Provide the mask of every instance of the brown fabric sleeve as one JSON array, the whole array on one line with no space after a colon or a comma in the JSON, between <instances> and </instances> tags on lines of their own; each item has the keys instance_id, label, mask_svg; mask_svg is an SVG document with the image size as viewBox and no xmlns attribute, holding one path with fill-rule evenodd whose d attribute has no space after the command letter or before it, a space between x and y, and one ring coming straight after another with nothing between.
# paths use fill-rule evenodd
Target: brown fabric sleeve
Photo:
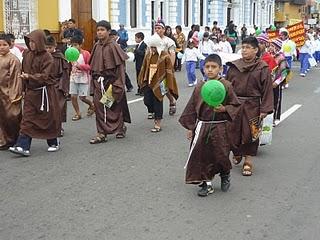
<instances>
[{"instance_id":1,"label":"brown fabric sleeve","mask_svg":"<svg viewBox=\"0 0 320 240\"><path fill-rule=\"evenodd\" d=\"M29 75L29 80L35 81L41 84L44 84L51 83L50 74L52 70L53 64L53 58L49 55L45 54L44 56L43 54L41 66L40 73L30 74Z\"/></svg>"},{"instance_id":2,"label":"brown fabric sleeve","mask_svg":"<svg viewBox=\"0 0 320 240\"><path fill-rule=\"evenodd\" d=\"M227 87L227 99L225 107L226 111L226 112L229 116L231 121L233 121L239 112L240 108L240 103L235 93L231 84L229 83Z\"/></svg>"},{"instance_id":3,"label":"brown fabric sleeve","mask_svg":"<svg viewBox=\"0 0 320 240\"><path fill-rule=\"evenodd\" d=\"M269 69L266 67L262 69L260 75L262 83L262 90L261 97L262 95L260 109L260 113L265 113L269 114L273 112L273 91L271 75Z\"/></svg>"},{"instance_id":4,"label":"brown fabric sleeve","mask_svg":"<svg viewBox=\"0 0 320 240\"><path fill-rule=\"evenodd\" d=\"M14 102L20 100L22 97L22 81L20 77L21 71L21 65L19 61L20 60L13 58L15 59L12 59L10 64L10 68L11 84L12 82L11 87L9 90L9 97L11 102Z\"/></svg>"}]
</instances>

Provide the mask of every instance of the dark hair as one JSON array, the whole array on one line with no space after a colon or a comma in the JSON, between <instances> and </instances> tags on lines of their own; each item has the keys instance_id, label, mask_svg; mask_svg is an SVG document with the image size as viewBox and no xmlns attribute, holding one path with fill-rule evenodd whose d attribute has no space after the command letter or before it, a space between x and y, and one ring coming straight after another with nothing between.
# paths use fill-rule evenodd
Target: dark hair
<instances>
[{"instance_id":1,"label":"dark hair","mask_svg":"<svg viewBox=\"0 0 320 240\"><path fill-rule=\"evenodd\" d=\"M67 21L70 22L71 22L75 24L76 23L75 19L72 19L72 18Z\"/></svg>"},{"instance_id":2,"label":"dark hair","mask_svg":"<svg viewBox=\"0 0 320 240\"><path fill-rule=\"evenodd\" d=\"M0 34L0 40L2 40L6 41L9 45L10 47L11 45L11 38L7 35L9 34Z\"/></svg>"},{"instance_id":3,"label":"dark hair","mask_svg":"<svg viewBox=\"0 0 320 240\"><path fill-rule=\"evenodd\" d=\"M204 32L203 35L204 39L205 38L209 37L209 33L208 32Z\"/></svg>"},{"instance_id":4,"label":"dark hair","mask_svg":"<svg viewBox=\"0 0 320 240\"><path fill-rule=\"evenodd\" d=\"M115 29L111 29L110 34L108 35L113 36L117 36L118 34L118 33Z\"/></svg>"},{"instance_id":5,"label":"dark hair","mask_svg":"<svg viewBox=\"0 0 320 240\"><path fill-rule=\"evenodd\" d=\"M220 68L222 65L222 61L220 56L216 54L211 54L209 55L205 58L205 64L209 62L214 62L218 64Z\"/></svg>"},{"instance_id":6,"label":"dark hair","mask_svg":"<svg viewBox=\"0 0 320 240\"><path fill-rule=\"evenodd\" d=\"M210 32L210 27L209 26L205 26L205 30L209 30Z\"/></svg>"},{"instance_id":7,"label":"dark hair","mask_svg":"<svg viewBox=\"0 0 320 240\"><path fill-rule=\"evenodd\" d=\"M286 36L287 38L288 36L288 32L284 31L282 31L281 34L282 35Z\"/></svg>"},{"instance_id":8,"label":"dark hair","mask_svg":"<svg viewBox=\"0 0 320 240\"><path fill-rule=\"evenodd\" d=\"M144 36L143 32L139 32L135 34L135 37L140 38L138 39L144 40Z\"/></svg>"},{"instance_id":9,"label":"dark hair","mask_svg":"<svg viewBox=\"0 0 320 240\"><path fill-rule=\"evenodd\" d=\"M82 36L80 35L74 35L71 39L70 43L71 41L71 43L75 43L80 45L83 44L83 40L84 40Z\"/></svg>"},{"instance_id":10,"label":"dark hair","mask_svg":"<svg viewBox=\"0 0 320 240\"><path fill-rule=\"evenodd\" d=\"M10 33L7 33L9 34L5 34L12 40L15 40L15 38L14 34Z\"/></svg>"},{"instance_id":11,"label":"dark hair","mask_svg":"<svg viewBox=\"0 0 320 240\"><path fill-rule=\"evenodd\" d=\"M178 25L174 28L178 29L181 33L182 29L181 25Z\"/></svg>"},{"instance_id":12,"label":"dark hair","mask_svg":"<svg viewBox=\"0 0 320 240\"><path fill-rule=\"evenodd\" d=\"M45 44L49 46L55 46L56 45L56 41L54 37L49 35L50 36L46 36L46 40Z\"/></svg>"},{"instance_id":13,"label":"dark hair","mask_svg":"<svg viewBox=\"0 0 320 240\"><path fill-rule=\"evenodd\" d=\"M194 31L196 31L200 32L200 25L195 25L194 27Z\"/></svg>"},{"instance_id":14,"label":"dark hair","mask_svg":"<svg viewBox=\"0 0 320 240\"><path fill-rule=\"evenodd\" d=\"M47 29L45 29L43 30L46 36L52 35L51 34L51 32Z\"/></svg>"},{"instance_id":15,"label":"dark hair","mask_svg":"<svg viewBox=\"0 0 320 240\"><path fill-rule=\"evenodd\" d=\"M219 22L215 21L214 20L213 25L217 25L218 23Z\"/></svg>"},{"instance_id":16,"label":"dark hair","mask_svg":"<svg viewBox=\"0 0 320 240\"><path fill-rule=\"evenodd\" d=\"M111 26L110 22L103 20L102 20L98 22L96 26L98 28L99 27L103 27L107 29L105 30L109 30L107 31L111 30Z\"/></svg>"},{"instance_id":17,"label":"dark hair","mask_svg":"<svg viewBox=\"0 0 320 240\"><path fill-rule=\"evenodd\" d=\"M258 40L254 37L252 36L250 36L246 38L242 41L242 44L248 44L255 48L259 48L259 44Z\"/></svg>"}]
</instances>

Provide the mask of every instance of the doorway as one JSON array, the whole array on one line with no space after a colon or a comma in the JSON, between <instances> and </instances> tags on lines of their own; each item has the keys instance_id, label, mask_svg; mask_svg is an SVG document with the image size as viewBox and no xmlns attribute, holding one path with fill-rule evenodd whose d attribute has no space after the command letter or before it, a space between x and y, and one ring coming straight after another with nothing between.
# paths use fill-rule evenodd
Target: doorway
<instances>
[{"instance_id":1,"label":"doorway","mask_svg":"<svg viewBox=\"0 0 320 240\"><path fill-rule=\"evenodd\" d=\"M71 0L71 13L73 20L74 18L78 27L84 34L84 38L83 49L90 51L91 51L94 44L94 42L96 34L96 23L92 18L92 0Z\"/></svg>"}]
</instances>

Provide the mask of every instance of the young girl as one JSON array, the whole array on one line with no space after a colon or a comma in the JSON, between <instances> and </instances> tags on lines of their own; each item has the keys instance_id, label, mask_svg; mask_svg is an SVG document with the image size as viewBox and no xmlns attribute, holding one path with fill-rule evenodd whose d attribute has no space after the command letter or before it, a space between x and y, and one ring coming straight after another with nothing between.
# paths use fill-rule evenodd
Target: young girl
<instances>
[{"instance_id":1,"label":"young girl","mask_svg":"<svg viewBox=\"0 0 320 240\"><path fill-rule=\"evenodd\" d=\"M25 92L23 110L23 115L20 127L21 127L20 134L14 147L10 147L9 150L14 153L23 156L30 156L30 149L32 138L47 139L48 148L48 152L54 152L59 150L60 145L58 139L61 129L60 110L58 102L57 91L55 85L55 81L51 75L53 64L53 59L50 53L46 52L45 43L46 39L43 30L36 30L25 36L25 42L28 48L23 54L23 63L22 61L23 71L21 77L24 83L25 88Z\"/></svg>"},{"instance_id":2,"label":"young girl","mask_svg":"<svg viewBox=\"0 0 320 240\"><path fill-rule=\"evenodd\" d=\"M205 59L205 58L199 51L195 46L192 40L189 40L187 47L184 54L182 58L182 65L185 61L186 63L186 67L188 82L188 86L191 87L195 85L196 85L197 81L195 71L197 62L200 58L200 60Z\"/></svg>"},{"instance_id":3,"label":"young girl","mask_svg":"<svg viewBox=\"0 0 320 240\"><path fill-rule=\"evenodd\" d=\"M163 44L162 40L158 34L154 34L150 39L148 44L151 50L145 57L139 76L139 85L144 93L144 102L148 109L148 118L150 119L154 118L154 128L151 129L151 132L161 132L161 121L163 117L163 97L169 92L176 100L178 97L178 92L176 80L173 73L173 66L169 54L162 48Z\"/></svg>"},{"instance_id":4,"label":"young girl","mask_svg":"<svg viewBox=\"0 0 320 240\"><path fill-rule=\"evenodd\" d=\"M300 67L300 76L305 77L307 73L310 69L309 58L311 57L313 49L312 44L311 42L308 34L305 34L305 38L306 38L304 45L301 47L299 55Z\"/></svg>"},{"instance_id":5,"label":"young girl","mask_svg":"<svg viewBox=\"0 0 320 240\"><path fill-rule=\"evenodd\" d=\"M275 39L271 41L271 42L269 50L270 52L274 57L277 64L275 68L272 72L273 87L274 101L274 116L273 114L274 122L274 126L276 126L280 121L281 112L282 98L282 86L286 79L290 70L289 69L286 59L283 53L281 52L280 51L282 46L282 42L278 39Z\"/></svg>"},{"instance_id":6,"label":"young girl","mask_svg":"<svg viewBox=\"0 0 320 240\"><path fill-rule=\"evenodd\" d=\"M72 63L72 69L70 79L70 88L71 100L73 107L75 111L75 114L72 119L74 121L80 120L82 118L78 102L78 95L80 100L89 106L87 112L87 116L93 116L95 109L92 101L86 98L89 94L90 76L90 68L89 61L91 56L89 52L81 48L83 41L83 37L76 35L71 39L71 45L79 50L80 54L79 59L75 62Z\"/></svg>"},{"instance_id":7,"label":"young girl","mask_svg":"<svg viewBox=\"0 0 320 240\"><path fill-rule=\"evenodd\" d=\"M198 48L200 52L204 57L204 58L208 56L213 53L213 44L212 40L209 39L209 34L210 33L206 32L203 34L203 38L200 42ZM203 79L207 79L206 78L204 71L204 59L201 59L200 62L200 70L203 76Z\"/></svg>"},{"instance_id":8,"label":"young girl","mask_svg":"<svg viewBox=\"0 0 320 240\"><path fill-rule=\"evenodd\" d=\"M21 73L21 65L18 58L11 53L10 52L10 37L6 35L2 34L0 37L0 117L0 150L6 150L14 144L19 134L21 115L22 84L22 82L19 76Z\"/></svg>"}]
</instances>

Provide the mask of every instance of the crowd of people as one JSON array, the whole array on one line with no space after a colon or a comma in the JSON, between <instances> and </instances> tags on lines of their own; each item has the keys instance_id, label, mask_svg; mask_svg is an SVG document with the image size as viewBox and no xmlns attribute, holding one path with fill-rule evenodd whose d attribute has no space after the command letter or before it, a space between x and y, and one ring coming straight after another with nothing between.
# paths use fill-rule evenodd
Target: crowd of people
<instances>
[{"instance_id":1,"label":"crowd of people","mask_svg":"<svg viewBox=\"0 0 320 240\"><path fill-rule=\"evenodd\" d=\"M175 32L160 19L154 25L154 33L147 41L141 31L135 34L136 45L134 51L136 76L138 88L136 95L143 96L147 111L147 118L154 121L151 133L158 133L162 131L163 107L163 100L166 96L169 100L169 114L174 116L179 93L174 71L181 71L181 64L185 63L188 83L194 90L179 119L180 124L187 129L187 138L191 141L190 151L186 165L186 183L200 185L199 196L206 196L214 192L212 181L216 174L220 174L222 191L229 191L231 163L228 153L233 152L232 162L236 165L243 161L242 174L250 177L253 172L253 157L256 156L259 145L259 134L263 120L268 115L273 114L274 126L279 123L281 112L282 90L288 82L293 57L296 53L296 49L286 30L280 31L280 38L270 40L265 32L257 36L244 36L246 32L241 35L241 47L237 49L238 39L234 23L230 23L227 30L223 34L215 21L211 30L207 26L205 32L201 34L199 25L194 25L186 38L182 32L181 26L175 26ZM129 91L133 89L126 71L128 33L121 24L119 31L112 30L109 22L103 20L97 23L96 34L96 42L91 52L82 49L84 34L76 28L71 18L69 26L62 34L66 47L71 46L79 50L79 59L70 63L64 58L63 49L59 51L55 38L43 30L36 30L25 36L26 49L21 52L14 43L14 36L10 34L0 34L0 148L22 156L30 156L31 142L33 138L45 139L48 144L48 152L56 152L61 148L59 139L65 133L62 125L66 120L67 97L71 93L71 101L75 113L71 120L77 121L82 118L78 102L78 98L88 106L86 115L91 116L95 113L97 134L88 142L95 144L106 142L108 135L115 134L117 138L125 138L127 129L125 123L130 123L131 119L126 96L126 85ZM320 60L320 48L312 47L320 45L320 40L309 32L304 45L300 50L301 76L305 76L311 65L310 58L315 58L316 62ZM201 98L201 89L206 82L215 80L222 83L227 93L221 104L212 108ZM227 61L218 54L222 52L233 54L238 49L240 54L239 60ZM197 80L194 73L198 64L204 79Z\"/></svg>"}]
</instances>

